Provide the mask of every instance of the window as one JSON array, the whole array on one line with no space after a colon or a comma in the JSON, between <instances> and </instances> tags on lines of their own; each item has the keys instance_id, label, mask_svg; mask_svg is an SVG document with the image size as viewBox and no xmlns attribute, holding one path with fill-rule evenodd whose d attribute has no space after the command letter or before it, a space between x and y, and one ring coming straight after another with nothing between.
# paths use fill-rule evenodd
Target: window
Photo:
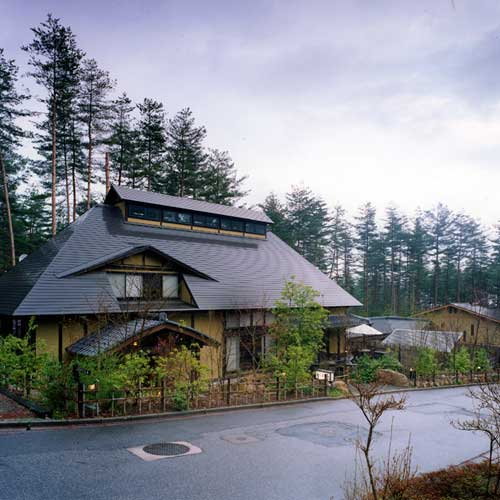
<instances>
[{"instance_id":1,"label":"window","mask_svg":"<svg viewBox=\"0 0 500 500\"><path fill-rule=\"evenodd\" d=\"M143 289L144 297L149 300L156 300L161 299L162 295L162 275L155 273L148 273L143 275Z\"/></svg>"},{"instance_id":2,"label":"window","mask_svg":"<svg viewBox=\"0 0 500 500\"><path fill-rule=\"evenodd\" d=\"M126 298L139 298L143 296L143 276L135 274L126 274Z\"/></svg>"},{"instance_id":3,"label":"window","mask_svg":"<svg viewBox=\"0 0 500 500\"><path fill-rule=\"evenodd\" d=\"M234 231L243 232L244 229L244 225L243 221L223 217L222 219L221 217L221 228L225 230L229 230Z\"/></svg>"},{"instance_id":4,"label":"window","mask_svg":"<svg viewBox=\"0 0 500 500\"><path fill-rule=\"evenodd\" d=\"M162 284L163 298L178 298L179 294L179 284L177 275L162 275Z\"/></svg>"},{"instance_id":5,"label":"window","mask_svg":"<svg viewBox=\"0 0 500 500\"><path fill-rule=\"evenodd\" d=\"M193 217L193 225L198 226L204 227L213 228L217 229L219 226L219 218L216 216L207 215L203 214L195 214Z\"/></svg>"},{"instance_id":6,"label":"window","mask_svg":"<svg viewBox=\"0 0 500 500\"><path fill-rule=\"evenodd\" d=\"M190 213L182 212L178 212L177 217L177 222L180 224L191 225L192 223L192 217Z\"/></svg>"},{"instance_id":7,"label":"window","mask_svg":"<svg viewBox=\"0 0 500 500\"><path fill-rule=\"evenodd\" d=\"M128 204L128 216L134 218L157 221L161 221L161 209L153 207L140 205Z\"/></svg>"},{"instance_id":8,"label":"window","mask_svg":"<svg viewBox=\"0 0 500 500\"><path fill-rule=\"evenodd\" d=\"M114 273L109 273L108 277L113 290L114 295L118 298L138 298L143 296L143 276L136 274Z\"/></svg>"},{"instance_id":9,"label":"window","mask_svg":"<svg viewBox=\"0 0 500 500\"><path fill-rule=\"evenodd\" d=\"M177 221L177 214L175 211L169 210L164 210L163 213L163 221L165 222L176 223Z\"/></svg>"},{"instance_id":10,"label":"window","mask_svg":"<svg viewBox=\"0 0 500 500\"><path fill-rule=\"evenodd\" d=\"M119 273L108 273L108 277L112 287L115 297L120 298L126 298L125 287L125 274Z\"/></svg>"},{"instance_id":11,"label":"window","mask_svg":"<svg viewBox=\"0 0 500 500\"><path fill-rule=\"evenodd\" d=\"M246 224L245 231L248 233L261 235L265 235L266 233L266 225L262 223L247 222Z\"/></svg>"},{"instance_id":12,"label":"window","mask_svg":"<svg viewBox=\"0 0 500 500\"><path fill-rule=\"evenodd\" d=\"M230 372L239 370L240 366L240 338L237 336L226 337L226 371Z\"/></svg>"}]
</instances>

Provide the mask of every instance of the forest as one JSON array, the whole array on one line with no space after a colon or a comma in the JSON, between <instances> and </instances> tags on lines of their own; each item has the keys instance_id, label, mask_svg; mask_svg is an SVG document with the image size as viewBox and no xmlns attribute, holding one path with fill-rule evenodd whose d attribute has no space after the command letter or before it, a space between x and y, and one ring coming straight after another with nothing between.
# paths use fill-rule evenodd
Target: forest
<instances>
[{"instance_id":1,"label":"forest","mask_svg":"<svg viewBox=\"0 0 500 500\"><path fill-rule=\"evenodd\" d=\"M107 182L229 205L244 205L246 177L239 175L229 152L208 147L206 128L197 122L192 111L186 108L171 114L163 103L149 97L134 103L108 72L80 48L75 33L58 19L49 14L46 19L31 30L32 38L21 48L28 55L29 72L22 75L17 65L0 47L0 161L2 192L0 199L0 270L5 271L17 263L21 255L30 253L94 205L102 202ZM473 302L500 308L500 226L486 227L470 215L454 212L440 203L409 216L391 204L380 214L368 200L356 214L350 214L333 200L328 203L305 186L292 186L283 200L273 193L267 195L260 206L275 222L271 230L363 302L363 314L412 314L422 309L449 302Z\"/></svg>"}]
</instances>

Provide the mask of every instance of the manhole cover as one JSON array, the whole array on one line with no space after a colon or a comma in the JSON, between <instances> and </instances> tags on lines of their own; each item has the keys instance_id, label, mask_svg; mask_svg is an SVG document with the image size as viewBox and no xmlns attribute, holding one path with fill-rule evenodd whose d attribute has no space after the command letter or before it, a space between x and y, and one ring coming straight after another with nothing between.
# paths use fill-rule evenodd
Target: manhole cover
<instances>
[{"instance_id":1,"label":"manhole cover","mask_svg":"<svg viewBox=\"0 0 500 500\"><path fill-rule=\"evenodd\" d=\"M190 447L182 444L174 443L157 443L155 444L147 445L143 447L143 451L150 454L162 456L172 456L181 455L186 453L190 451Z\"/></svg>"},{"instance_id":2,"label":"manhole cover","mask_svg":"<svg viewBox=\"0 0 500 500\"><path fill-rule=\"evenodd\" d=\"M185 441L179 441L175 442L171 442L159 443L129 448L127 450L138 457L148 462L165 459L198 454L202 452L201 448L197 447L190 443Z\"/></svg>"}]
</instances>

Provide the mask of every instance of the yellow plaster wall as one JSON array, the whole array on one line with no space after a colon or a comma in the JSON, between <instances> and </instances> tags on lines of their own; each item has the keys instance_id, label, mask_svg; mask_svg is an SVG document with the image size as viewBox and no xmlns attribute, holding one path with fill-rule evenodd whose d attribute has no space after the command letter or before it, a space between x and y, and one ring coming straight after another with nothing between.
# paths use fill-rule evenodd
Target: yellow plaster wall
<instances>
[{"instance_id":1,"label":"yellow plaster wall","mask_svg":"<svg viewBox=\"0 0 500 500\"><path fill-rule=\"evenodd\" d=\"M54 318L38 318L37 322L36 341L37 353L47 352L57 358L59 354L58 350L59 346L59 320ZM84 335L84 324L76 319L67 320L63 320L62 337L62 350L63 359L67 358L66 348L75 342ZM91 327L89 325L89 332Z\"/></svg>"},{"instance_id":2,"label":"yellow plaster wall","mask_svg":"<svg viewBox=\"0 0 500 500\"><path fill-rule=\"evenodd\" d=\"M447 307L443 309L424 313L418 316L431 320L434 328L439 330L465 332L465 344L485 344L500 345L500 324L464 311L456 309L456 313L449 312ZM474 325L474 337L471 336L471 326Z\"/></svg>"},{"instance_id":3,"label":"yellow plaster wall","mask_svg":"<svg viewBox=\"0 0 500 500\"><path fill-rule=\"evenodd\" d=\"M194 328L202 332L219 342L221 346L215 347L205 346L201 349L200 356L201 362L207 366L210 370L212 377L217 377L222 375L222 348L224 340L224 329L223 314L220 312L210 312L206 313L200 313L195 315L195 321Z\"/></svg>"}]
</instances>

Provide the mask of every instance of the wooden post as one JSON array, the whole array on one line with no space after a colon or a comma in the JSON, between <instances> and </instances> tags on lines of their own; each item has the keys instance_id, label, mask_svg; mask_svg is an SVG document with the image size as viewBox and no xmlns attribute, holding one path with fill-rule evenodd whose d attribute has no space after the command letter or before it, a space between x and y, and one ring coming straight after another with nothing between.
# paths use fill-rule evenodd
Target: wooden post
<instances>
[{"instance_id":1,"label":"wooden post","mask_svg":"<svg viewBox=\"0 0 500 500\"><path fill-rule=\"evenodd\" d=\"M139 381L138 389L139 401L139 414L142 414L142 395L141 386L141 382Z\"/></svg>"},{"instance_id":2,"label":"wooden post","mask_svg":"<svg viewBox=\"0 0 500 500\"><path fill-rule=\"evenodd\" d=\"M324 396L327 397L328 393L328 378L327 374L324 378Z\"/></svg>"},{"instance_id":3,"label":"wooden post","mask_svg":"<svg viewBox=\"0 0 500 500\"><path fill-rule=\"evenodd\" d=\"M229 406L231 405L231 381L229 377L227 378L227 382L226 401L226 405Z\"/></svg>"},{"instance_id":4,"label":"wooden post","mask_svg":"<svg viewBox=\"0 0 500 500\"><path fill-rule=\"evenodd\" d=\"M276 379L276 400L279 401L280 399L280 380L278 376Z\"/></svg>"},{"instance_id":5,"label":"wooden post","mask_svg":"<svg viewBox=\"0 0 500 500\"><path fill-rule=\"evenodd\" d=\"M166 380L164 377L162 380L162 388L161 399L162 411L165 412L166 410Z\"/></svg>"},{"instance_id":6,"label":"wooden post","mask_svg":"<svg viewBox=\"0 0 500 500\"><path fill-rule=\"evenodd\" d=\"M108 193L110 188L110 180L109 161L109 154L106 150L105 155L105 177L106 193Z\"/></svg>"}]
</instances>

